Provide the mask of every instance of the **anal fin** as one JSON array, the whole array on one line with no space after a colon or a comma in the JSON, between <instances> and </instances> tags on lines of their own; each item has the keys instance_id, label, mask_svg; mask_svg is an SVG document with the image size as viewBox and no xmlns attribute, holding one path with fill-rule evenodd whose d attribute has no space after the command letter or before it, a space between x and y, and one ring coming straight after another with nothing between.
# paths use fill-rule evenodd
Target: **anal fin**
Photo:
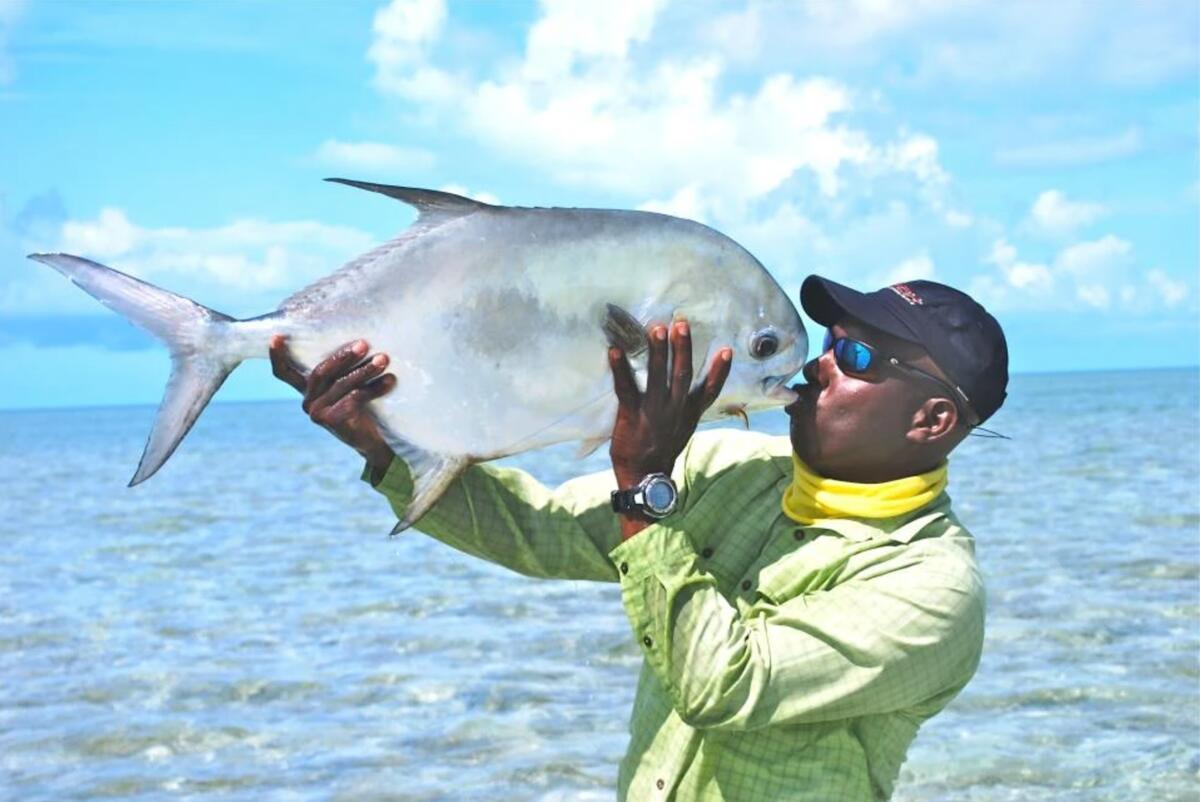
<instances>
[{"instance_id":1,"label":"anal fin","mask_svg":"<svg viewBox=\"0 0 1200 802\"><path fill-rule=\"evenodd\" d=\"M402 518L391 531L390 535L394 536L409 528L432 507L450 485L472 463L469 457L458 455L447 455L426 451L385 429L382 435L395 454L405 461L413 477L413 497Z\"/></svg>"}]
</instances>

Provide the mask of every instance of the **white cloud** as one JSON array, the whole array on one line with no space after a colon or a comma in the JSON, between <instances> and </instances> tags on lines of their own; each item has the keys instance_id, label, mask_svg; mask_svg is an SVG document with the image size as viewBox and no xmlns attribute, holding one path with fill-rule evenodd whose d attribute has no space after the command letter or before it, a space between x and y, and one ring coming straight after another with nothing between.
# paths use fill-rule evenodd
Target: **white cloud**
<instances>
[{"instance_id":1,"label":"white cloud","mask_svg":"<svg viewBox=\"0 0 1200 802\"><path fill-rule=\"evenodd\" d=\"M1075 243L1060 250L1049 264L1021 260L1015 247L1004 239L996 240L984 261L997 269L998 274L976 276L969 290L989 308L1035 310L1065 310L1081 308L1108 310L1118 303L1124 312L1146 313L1178 307L1193 294L1188 280L1172 276L1159 268L1143 271L1136 268L1132 244L1112 234L1098 239Z\"/></svg>"},{"instance_id":2,"label":"white cloud","mask_svg":"<svg viewBox=\"0 0 1200 802\"><path fill-rule=\"evenodd\" d=\"M1079 284L1076 289L1077 297L1087 305L1099 309L1107 309L1111 302L1111 296L1107 286L1100 284ZM1124 298L1133 298L1133 292L1131 287L1125 287Z\"/></svg>"},{"instance_id":3,"label":"white cloud","mask_svg":"<svg viewBox=\"0 0 1200 802\"><path fill-rule=\"evenodd\" d=\"M933 280L936 276L935 266L928 253L922 252L903 260L877 279L871 283L878 286L886 286L912 280Z\"/></svg>"},{"instance_id":4,"label":"white cloud","mask_svg":"<svg viewBox=\"0 0 1200 802\"><path fill-rule=\"evenodd\" d=\"M93 220L69 220L62 225L57 241L28 243L30 250L60 251L88 257L224 312L238 315L259 314L272 310L288 293L330 272L376 244L373 236L355 229L309 221L273 222L257 220L239 220L222 226L199 229L177 227L151 228L139 226L121 209L105 208ZM76 290L65 289L61 278L48 268L30 263L31 267L14 280L0 285L0 312L18 314L57 312L85 313L97 311L96 303Z\"/></svg>"},{"instance_id":5,"label":"white cloud","mask_svg":"<svg viewBox=\"0 0 1200 802\"><path fill-rule=\"evenodd\" d=\"M389 4L378 11L373 21L374 38L367 56L377 67L376 75L377 85L384 89L404 91L404 86L393 85L392 81L423 60L429 48L441 32L446 18L446 6L444 0L408 0Z\"/></svg>"},{"instance_id":6,"label":"white cloud","mask_svg":"<svg viewBox=\"0 0 1200 802\"><path fill-rule=\"evenodd\" d=\"M1170 308L1180 305L1189 295L1189 288L1186 282L1173 279L1160 269L1152 269L1147 274L1147 279L1149 283L1158 293L1163 304Z\"/></svg>"},{"instance_id":7,"label":"white cloud","mask_svg":"<svg viewBox=\"0 0 1200 802\"><path fill-rule=\"evenodd\" d=\"M943 215L943 219L946 224L953 228L966 228L972 225L974 221L973 216L960 210L952 209L947 209Z\"/></svg>"},{"instance_id":8,"label":"white cloud","mask_svg":"<svg viewBox=\"0 0 1200 802\"><path fill-rule=\"evenodd\" d=\"M1039 195L1031 209L1029 222L1036 230L1061 238L1069 237L1079 228L1087 225L1103 217L1108 211L1102 204L1070 200L1059 190L1047 190Z\"/></svg>"},{"instance_id":9,"label":"white cloud","mask_svg":"<svg viewBox=\"0 0 1200 802\"><path fill-rule=\"evenodd\" d=\"M641 210L661 213L702 222L706 219L705 203L702 197L699 185L693 182L684 186L668 199L660 201L649 201L637 206Z\"/></svg>"},{"instance_id":10,"label":"white cloud","mask_svg":"<svg viewBox=\"0 0 1200 802\"><path fill-rule=\"evenodd\" d=\"M492 193L485 191L473 191L462 185L450 183L439 187L440 191L447 192L476 200L485 203L496 205L500 205L500 200L498 196Z\"/></svg>"},{"instance_id":11,"label":"white cloud","mask_svg":"<svg viewBox=\"0 0 1200 802\"><path fill-rule=\"evenodd\" d=\"M666 0L609 0L603 3L579 2L575 0L542 0L543 15L531 28L528 35L523 73L528 80L554 80L569 74L577 62L593 59L625 59L632 43L644 42L649 36L656 16Z\"/></svg>"},{"instance_id":12,"label":"white cloud","mask_svg":"<svg viewBox=\"0 0 1200 802\"><path fill-rule=\"evenodd\" d=\"M656 199L649 208L685 201L690 193L710 199L704 211L693 205L686 209L732 220L748 202L767 195L799 173L813 176L822 195L837 196L843 169L857 165L882 173L908 173L921 182L939 182L946 178L937 160L937 143L927 135L907 133L891 143L878 143L839 119L854 107L852 95L844 86L823 78L802 79L786 72L774 72L748 88L729 92L726 60L717 54L690 50L683 56L663 55L649 45L661 3L654 1L599 5L546 0L528 35L523 59L491 70L488 77L477 82L412 56L431 52L425 39L421 49L405 47L405 58L375 58L391 49L391 38L378 34L369 54L376 64L376 84L390 94L465 129L474 138L508 157L523 160L561 182L586 185ZM422 5L418 0L395 0L389 8L403 15Z\"/></svg>"},{"instance_id":13,"label":"white cloud","mask_svg":"<svg viewBox=\"0 0 1200 802\"><path fill-rule=\"evenodd\" d=\"M1132 252L1132 245L1127 241L1113 235L1107 235L1101 239L1073 244L1060 252L1055 261L1055 269L1072 275L1082 280L1090 278L1107 276L1126 265Z\"/></svg>"},{"instance_id":14,"label":"white cloud","mask_svg":"<svg viewBox=\"0 0 1200 802\"><path fill-rule=\"evenodd\" d=\"M1142 134L1138 128L1133 127L1112 135L1080 137L1053 141L1008 146L997 151L994 158L1000 166L1029 167L1053 167L1092 164L1115 160L1139 152L1142 147Z\"/></svg>"},{"instance_id":15,"label":"white cloud","mask_svg":"<svg viewBox=\"0 0 1200 802\"><path fill-rule=\"evenodd\" d=\"M426 149L401 147L377 142L346 142L330 138L321 144L314 155L317 160L331 166L368 170L423 171L432 168L435 163L435 155Z\"/></svg>"},{"instance_id":16,"label":"white cloud","mask_svg":"<svg viewBox=\"0 0 1200 802\"><path fill-rule=\"evenodd\" d=\"M1002 238L994 243L992 249L985 261L994 265L999 269L1007 285L1017 291L1036 293L1048 293L1053 289L1054 280L1050 270L1046 265L1018 260L1016 248Z\"/></svg>"}]
</instances>

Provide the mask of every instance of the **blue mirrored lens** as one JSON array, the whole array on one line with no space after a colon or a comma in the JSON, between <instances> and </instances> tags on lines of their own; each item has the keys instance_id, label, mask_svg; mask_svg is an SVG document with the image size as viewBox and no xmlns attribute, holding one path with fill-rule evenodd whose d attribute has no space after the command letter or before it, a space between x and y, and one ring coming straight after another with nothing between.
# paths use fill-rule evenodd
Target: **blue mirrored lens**
<instances>
[{"instance_id":1,"label":"blue mirrored lens","mask_svg":"<svg viewBox=\"0 0 1200 802\"><path fill-rule=\"evenodd\" d=\"M866 345L857 341L844 338L839 338L834 341L834 352L839 365L845 371L856 373L865 373L870 369L872 362L872 353Z\"/></svg>"},{"instance_id":2,"label":"blue mirrored lens","mask_svg":"<svg viewBox=\"0 0 1200 802\"><path fill-rule=\"evenodd\" d=\"M863 344L856 341L848 341L851 357L855 370L859 372L865 372L870 369L872 361L872 352Z\"/></svg>"},{"instance_id":3,"label":"blue mirrored lens","mask_svg":"<svg viewBox=\"0 0 1200 802\"><path fill-rule=\"evenodd\" d=\"M834 341L834 337L831 330L827 329L824 337L824 341L822 349L822 353L829 351Z\"/></svg>"}]
</instances>

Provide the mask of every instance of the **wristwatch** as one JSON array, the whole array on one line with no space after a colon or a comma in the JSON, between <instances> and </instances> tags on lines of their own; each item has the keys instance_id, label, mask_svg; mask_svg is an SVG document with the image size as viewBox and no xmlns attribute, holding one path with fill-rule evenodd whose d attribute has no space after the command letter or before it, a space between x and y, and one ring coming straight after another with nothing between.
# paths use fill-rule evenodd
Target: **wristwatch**
<instances>
[{"instance_id":1,"label":"wristwatch","mask_svg":"<svg viewBox=\"0 0 1200 802\"><path fill-rule=\"evenodd\" d=\"M677 488L670 477L662 473L654 473L646 476L635 488L613 491L611 495L612 508L616 513L638 512L649 518L656 520L664 518L674 511L678 497Z\"/></svg>"}]
</instances>

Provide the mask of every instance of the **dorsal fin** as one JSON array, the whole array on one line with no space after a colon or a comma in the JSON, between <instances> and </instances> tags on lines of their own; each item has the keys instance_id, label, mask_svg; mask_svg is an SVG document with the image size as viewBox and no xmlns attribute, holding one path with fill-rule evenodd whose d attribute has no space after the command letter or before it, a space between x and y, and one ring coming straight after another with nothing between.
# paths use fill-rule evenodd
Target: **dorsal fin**
<instances>
[{"instance_id":1,"label":"dorsal fin","mask_svg":"<svg viewBox=\"0 0 1200 802\"><path fill-rule=\"evenodd\" d=\"M497 208L492 205L451 193L435 190L387 185L340 178L328 178L324 180L350 186L386 195L415 207L419 214L418 221L429 222L428 218L450 218L462 216L482 209Z\"/></svg>"}]
</instances>

